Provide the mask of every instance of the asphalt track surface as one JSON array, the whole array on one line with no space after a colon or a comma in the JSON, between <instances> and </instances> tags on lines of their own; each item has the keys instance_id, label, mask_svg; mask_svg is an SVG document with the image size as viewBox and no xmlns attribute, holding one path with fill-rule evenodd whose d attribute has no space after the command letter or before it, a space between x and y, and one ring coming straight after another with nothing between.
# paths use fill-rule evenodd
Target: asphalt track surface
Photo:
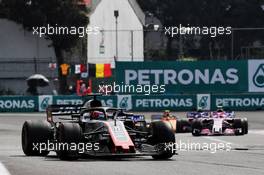
<instances>
[{"instance_id":1,"label":"asphalt track surface","mask_svg":"<svg viewBox=\"0 0 264 175\"><path fill-rule=\"evenodd\" d=\"M141 174L162 175L178 174L188 175L201 174L220 175L224 174L233 175L264 175L264 112L242 112L236 115L248 117L249 125L249 134L244 136L231 136L193 137L190 133L182 134L176 134L177 143L196 143L202 145L202 149L197 147L188 149L183 146L178 152L179 155L174 156L171 160L165 161L155 161L150 157L130 158L118 160L88 159L83 159L76 161L60 161L53 153L47 157L25 157L21 148L21 129L22 125L25 120L36 120L45 118L45 114L12 114L4 113L0 114L0 175L30 175L98 175L102 174L113 175L137 175ZM203 145L215 145L218 144L231 144L231 151L221 149L218 150L214 149L204 149ZM184 113L177 113L178 116L184 116Z\"/></svg>"}]
</instances>

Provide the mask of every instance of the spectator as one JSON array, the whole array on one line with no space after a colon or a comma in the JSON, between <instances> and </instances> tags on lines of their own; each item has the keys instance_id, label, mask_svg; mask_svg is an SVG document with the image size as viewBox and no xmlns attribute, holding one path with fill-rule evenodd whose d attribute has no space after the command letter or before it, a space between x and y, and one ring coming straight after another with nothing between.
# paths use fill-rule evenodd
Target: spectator
<instances>
[{"instance_id":1,"label":"spectator","mask_svg":"<svg viewBox=\"0 0 264 175\"><path fill-rule=\"evenodd\" d=\"M87 88L86 83L82 82L81 83L79 91L79 95L84 96L92 93L91 88L88 86Z\"/></svg>"}]
</instances>

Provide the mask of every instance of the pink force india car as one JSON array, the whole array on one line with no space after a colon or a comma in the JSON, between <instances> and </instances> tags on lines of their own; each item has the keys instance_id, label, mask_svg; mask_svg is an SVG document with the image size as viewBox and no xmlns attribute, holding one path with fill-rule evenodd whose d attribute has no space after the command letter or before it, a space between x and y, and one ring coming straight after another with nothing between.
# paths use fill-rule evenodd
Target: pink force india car
<instances>
[{"instance_id":1,"label":"pink force india car","mask_svg":"<svg viewBox=\"0 0 264 175\"><path fill-rule=\"evenodd\" d=\"M192 135L195 136L200 136L221 135L241 135L248 134L248 123L247 118L239 118L235 117L235 113L233 112L228 112L221 110L216 110L218 111L211 112L210 115L211 116L194 119L192 122Z\"/></svg>"}]
</instances>

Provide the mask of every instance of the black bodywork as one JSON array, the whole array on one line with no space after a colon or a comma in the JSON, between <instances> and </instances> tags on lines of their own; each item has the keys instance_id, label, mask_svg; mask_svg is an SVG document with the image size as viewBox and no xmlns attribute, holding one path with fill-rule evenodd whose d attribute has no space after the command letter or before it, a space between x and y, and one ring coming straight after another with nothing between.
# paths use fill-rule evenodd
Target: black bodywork
<instances>
[{"instance_id":1,"label":"black bodywork","mask_svg":"<svg viewBox=\"0 0 264 175\"><path fill-rule=\"evenodd\" d=\"M86 150L80 153L78 150L55 150L59 158L63 160L68 160L77 159L81 156L94 156L98 157L115 156L121 157L144 156L148 155L156 159L167 159L173 156L176 150L174 149L175 135L165 123L160 121L147 124L144 116L140 116L125 112L126 110L108 107L103 107L99 100L90 100L86 104L78 106L74 105L52 105L47 108L47 121L37 121L39 122L26 121L23 126L22 133L22 147L25 154L29 156L36 155L40 156L47 155L50 150L44 150L41 154L35 150L32 150L32 146L33 142L45 142L48 140L54 144L65 143L71 144L88 143L93 147L96 143L97 145L96 149ZM99 114L97 118L93 118L94 113Z\"/></svg>"}]
</instances>

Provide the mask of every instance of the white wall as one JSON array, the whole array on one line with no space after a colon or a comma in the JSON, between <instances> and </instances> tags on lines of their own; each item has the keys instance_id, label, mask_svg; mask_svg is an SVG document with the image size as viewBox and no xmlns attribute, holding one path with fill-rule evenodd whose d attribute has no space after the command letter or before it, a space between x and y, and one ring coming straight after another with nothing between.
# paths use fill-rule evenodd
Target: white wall
<instances>
[{"instance_id":1,"label":"white wall","mask_svg":"<svg viewBox=\"0 0 264 175\"><path fill-rule=\"evenodd\" d=\"M97 35L89 35L88 38L88 55L87 53L89 63L112 63L112 67L114 67L114 57L116 53L116 42L115 23L114 10L119 10L118 25L118 61L132 61L131 30L135 30L133 33L133 38L134 61L143 61L144 57L143 30L143 26L142 24L134 12L133 8L129 4L128 0L102 0L100 4L96 8L90 17L90 27L101 27L99 28L105 30L104 37L101 33ZM105 54L100 54L99 50L102 39L104 42L105 50Z\"/></svg>"}]
</instances>

